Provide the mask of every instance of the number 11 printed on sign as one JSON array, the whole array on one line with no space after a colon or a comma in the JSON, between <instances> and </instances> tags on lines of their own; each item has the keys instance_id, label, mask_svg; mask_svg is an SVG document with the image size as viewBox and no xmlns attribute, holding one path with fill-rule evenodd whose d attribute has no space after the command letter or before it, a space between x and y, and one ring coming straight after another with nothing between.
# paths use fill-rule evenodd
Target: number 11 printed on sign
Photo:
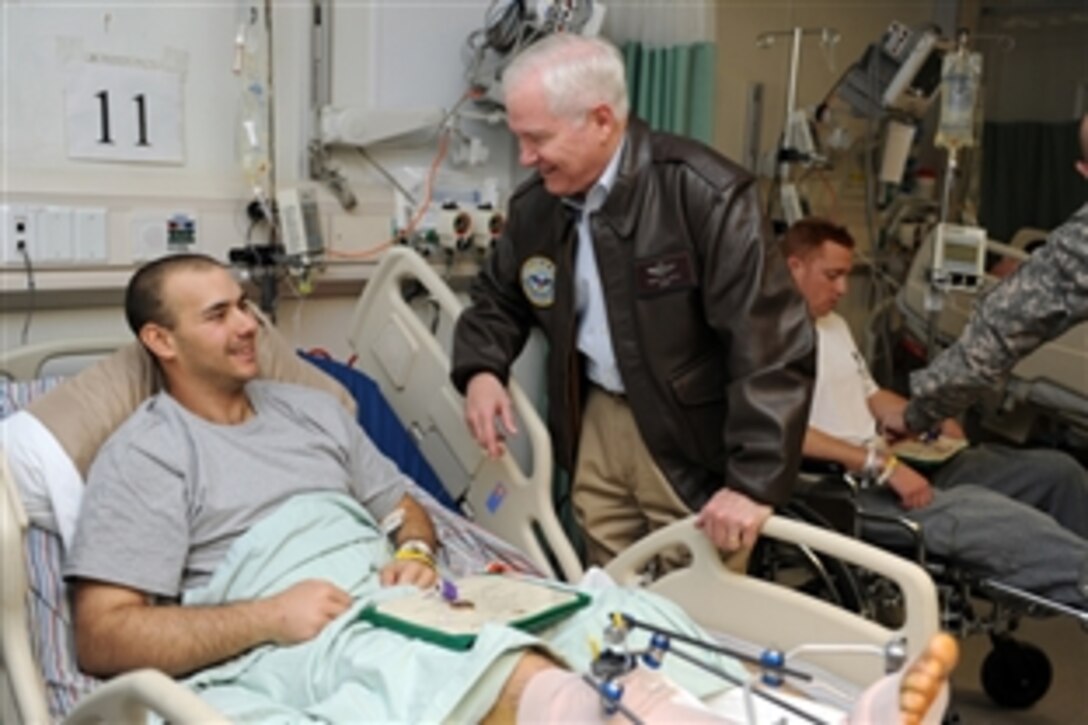
<instances>
[{"instance_id":1,"label":"number 11 printed on sign","mask_svg":"<svg viewBox=\"0 0 1088 725\"><path fill-rule=\"evenodd\" d=\"M164 163L183 163L182 123L183 111L181 74L168 70L87 62L75 68L70 76L66 92L66 124L68 156L72 158L111 161L140 161Z\"/></svg>"}]
</instances>

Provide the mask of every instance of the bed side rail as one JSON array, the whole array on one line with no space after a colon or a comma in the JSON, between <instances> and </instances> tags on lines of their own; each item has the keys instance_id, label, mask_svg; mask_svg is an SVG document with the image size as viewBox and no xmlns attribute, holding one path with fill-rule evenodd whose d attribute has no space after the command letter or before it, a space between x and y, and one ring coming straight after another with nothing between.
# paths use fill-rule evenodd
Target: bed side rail
<instances>
[{"instance_id":1,"label":"bed side rail","mask_svg":"<svg viewBox=\"0 0 1088 725\"><path fill-rule=\"evenodd\" d=\"M488 458L472 438L463 420L463 399L449 380L449 351L438 339L441 334L452 340L452 327L463 306L447 284L417 252L399 247L387 251L356 305L347 340L358 357L357 366L374 379L407 430L412 434L428 462L455 500L462 501L467 516L526 553L543 571L572 582L582 575L582 566L555 513L551 498L553 465L551 443L546 428L518 383L511 382L509 389L520 429L518 438L528 439L530 459L524 469L509 449L498 461ZM425 300L434 310L412 307L415 300ZM422 319L425 314L435 315L430 325Z\"/></svg>"},{"instance_id":2,"label":"bed side rail","mask_svg":"<svg viewBox=\"0 0 1088 725\"><path fill-rule=\"evenodd\" d=\"M4 574L0 582L0 606L2 613L0 624L0 668L13 696L16 713L7 713L14 717L13 722L46 723L51 721L43 682L30 642L30 628L26 602L28 583L23 555L28 521L4 455L0 452L0 541L2 548L0 562ZM109 681L81 700L64 721L65 725L81 725L93 723L145 723L149 712L157 713L168 721L184 724L228 722L189 689L159 671L143 670L126 674Z\"/></svg>"},{"instance_id":3,"label":"bed side rail","mask_svg":"<svg viewBox=\"0 0 1088 725\"><path fill-rule=\"evenodd\" d=\"M146 723L149 713L158 714L167 722L179 725L218 725L230 722L189 689L157 670L144 669L131 672L108 681L82 700L64 720L64 725L100 725L104 723Z\"/></svg>"},{"instance_id":4,"label":"bed side rail","mask_svg":"<svg viewBox=\"0 0 1088 725\"><path fill-rule=\"evenodd\" d=\"M44 685L31 648L26 600L28 582L23 555L25 535L28 521L5 456L0 450L0 559L3 575L0 579L0 652L2 659L0 672L10 688L19 717L18 722L34 723L49 721Z\"/></svg>"},{"instance_id":5,"label":"bed side rail","mask_svg":"<svg viewBox=\"0 0 1088 725\"><path fill-rule=\"evenodd\" d=\"M67 339L32 344L18 347L0 352L0 378L15 380L31 380L39 377L48 363L55 360L74 358L91 358L108 356L121 347L132 342L132 337L120 338L101 338Z\"/></svg>"}]
</instances>

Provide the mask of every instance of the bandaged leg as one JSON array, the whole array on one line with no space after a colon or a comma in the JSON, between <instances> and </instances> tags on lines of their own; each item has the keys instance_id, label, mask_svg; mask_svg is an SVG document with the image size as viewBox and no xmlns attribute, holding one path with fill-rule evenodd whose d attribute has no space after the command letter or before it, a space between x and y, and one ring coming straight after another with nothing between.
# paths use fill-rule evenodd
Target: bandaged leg
<instances>
[{"instance_id":1,"label":"bandaged leg","mask_svg":"<svg viewBox=\"0 0 1088 725\"><path fill-rule=\"evenodd\" d=\"M938 633L920 657L905 670L883 678L863 692L851 712L850 723L856 725L891 722L889 715L898 711L902 725L939 724L948 702L948 678L958 659L958 645L954 638L944 633Z\"/></svg>"},{"instance_id":2,"label":"bandaged leg","mask_svg":"<svg viewBox=\"0 0 1088 725\"><path fill-rule=\"evenodd\" d=\"M958 659L958 644L951 636L941 633L934 637L922 655L904 671L883 678L863 692L851 713L848 722L852 725L899 722L905 725L936 724L940 722L948 701L948 678ZM557 666L533 672L520 693L516 715L516 723L560 723L591 724L628 722L621 713L606 715L600 694L578 674ZM624 688L621 704L643 722L725 723L729 721L709 710L703 703L656 671L640 667L618 680Z\"/></svg>"},{"instance_id":3,"label":"bandaged leg","mask_svg":"<svg viewBox=\"0 0 1088 725\"><path fill-rule=\"evenodd\" d=\"M517 723L575 723L579 724L626 723L628 719L620 713L609 716L604 710L601 697L595 689L578 674L557 668L537 673L532 677L522 696L517 713ZM727 721L708 710L697 698L672 683L658 672L639 667L618 681L625 687L620 703L643 722L723 723Z\"/></svg>"}]
</instances>

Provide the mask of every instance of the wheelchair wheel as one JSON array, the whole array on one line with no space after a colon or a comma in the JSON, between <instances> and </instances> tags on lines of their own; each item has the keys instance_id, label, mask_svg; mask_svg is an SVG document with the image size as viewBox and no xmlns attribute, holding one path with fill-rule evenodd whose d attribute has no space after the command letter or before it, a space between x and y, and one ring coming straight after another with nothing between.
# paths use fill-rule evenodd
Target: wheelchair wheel
<instances>
[{"instance_id":1,"label":"wheelchair wheel","mask_svg":"<svg viewBox=\"0 0 1088 725\"><path fill-rule=\"evenodd\" d=\"M984 660L981 670L981 680L984 691L999 706L1014 709L1024 709L1032 706L1046 694L1052 681L1052 666L1046 654L1036 646L1006 637L994 637L993 641L994 647Z\"/></svg>"},{"instance_id":2,"label":"wheelchair wheel","mask_svg":"<svg viewBox=\"0 0 1088 725\"><path fill-rule=\"evenodd\" d=\"M855 613L867 613L866 601L856 576L849 566L839 559L816 552L808 547L761 538L753 549L749 560L747 572L750 576L778 583L835 604ZM832 528L822 516L804 504L792 502L778 511L779 514L824 528Z\"/></svg>"}]
</instances>

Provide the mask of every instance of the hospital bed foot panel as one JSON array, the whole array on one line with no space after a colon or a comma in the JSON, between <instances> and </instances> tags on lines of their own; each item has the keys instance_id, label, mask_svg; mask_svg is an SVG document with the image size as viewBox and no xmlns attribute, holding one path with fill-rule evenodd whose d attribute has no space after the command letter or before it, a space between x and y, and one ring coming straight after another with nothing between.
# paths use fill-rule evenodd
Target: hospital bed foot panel
<instances>
[{"instance_id":1,"label":"hospital bed foot panel","mask_svg":"<svg viewBox=\"0 0 1088 725\"><path fill-rule=\"evenodd\" d=\"M607 564L606 570L619 584L638 584L645 564L661 552L682 548L691 554L692 566L671 570L648 586L683 607L695 620L712 631L733 634L750 641L770 643L785 651L813 642L813 633L818 633L820 643L853 643L881 648L900 636L906 639L906 656L917 656L938 628L936 592L927 574L914 564L837 534L773 515L764 526L763 536L797 544L882 574L897 584L904 597L906 618L901 628L889 629L830 604L778 585L731 572L722 565L720 555L690 517L647 535ZM886 664L877 658L857 657L844 658L813 651L805 659L860 688L869 685Z\"/></svg>"}]
</instances>

